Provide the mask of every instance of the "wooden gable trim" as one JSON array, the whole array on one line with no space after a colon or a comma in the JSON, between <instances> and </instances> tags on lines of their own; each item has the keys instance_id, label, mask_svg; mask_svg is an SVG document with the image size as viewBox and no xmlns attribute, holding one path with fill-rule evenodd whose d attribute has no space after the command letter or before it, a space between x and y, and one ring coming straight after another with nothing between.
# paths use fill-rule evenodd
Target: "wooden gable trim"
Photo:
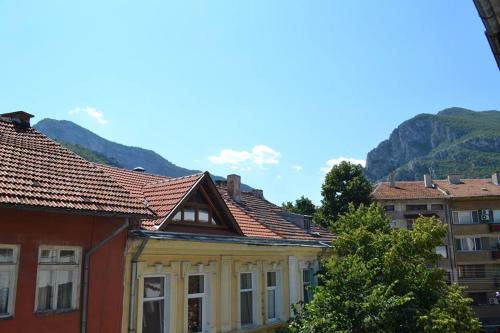
<instances>
[{"instance_id":1,"label":"wooden gable trim","mask_svg":"<svg viewBox=\"0 0 500 333\"><path fill-rule=\"evenodd\" d=\"M245 236L244 235L234 217L230 211L221 195L210 177L209 173L205 172L200 178L189 190L162 221L156 230L162 230L168 225L180 225L180 223L172 223L171 219L186 205L188 205L188 201L198 189L207 202L212 211L221 222L228 221L228 225L218 226L212 226L208 225L204 226L196 223L196 226L203 228L226 229L236 233L241 236ZM194 223L188 223L189 226L194 226ZM223 210L221 215L220 208ZM224 216L228 217L225 219L222 217ZM212 200L215 199L216 203ZM202 186L204 184L206 188ZM208 193L209 191L213 193Z\"/></svg>"}]
</instances>

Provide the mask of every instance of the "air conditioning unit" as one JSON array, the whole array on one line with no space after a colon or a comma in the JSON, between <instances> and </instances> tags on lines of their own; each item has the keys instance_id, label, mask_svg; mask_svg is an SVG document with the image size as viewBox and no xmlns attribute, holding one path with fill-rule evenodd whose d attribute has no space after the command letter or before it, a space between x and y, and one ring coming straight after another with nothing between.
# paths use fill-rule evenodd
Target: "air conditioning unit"
<instances>
[{"instance_id":1,"label":"air conditioning unit","mask_svg":"<svg viewBox=\"0 0 500 333\"><path fill-rule=\"evenodd\" d=\"M497 298L493 297L494 298L489 298L489 304L492 305L499 305L499 300Z\"/></svg>"},{"instance_id":2,"label":"air conditioning unit","mask_svg":"<svg viewBox=\"0 0 500 333\"><path fill-rule=\"evenodd\" d=\"M490 215L489 210L479 210L479 219L482 221L489 221Z\"/></svg>"}]
</instances>

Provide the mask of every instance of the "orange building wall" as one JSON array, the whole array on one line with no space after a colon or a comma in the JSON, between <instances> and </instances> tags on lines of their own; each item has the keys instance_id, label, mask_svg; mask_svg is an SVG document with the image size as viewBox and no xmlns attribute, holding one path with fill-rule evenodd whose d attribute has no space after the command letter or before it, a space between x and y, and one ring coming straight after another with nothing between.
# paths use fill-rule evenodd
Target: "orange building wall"
<instances>
[{"instance_id":1,"label":"orange building wall","mask_svg":"<svg viewBox=\"0 0 500 333\"><path fill-rule=\"evenodd\" d=\"M80 332L81 309L82 295L82 277L80 281L80 305L78 310L63 313L39 314L34 314L37 267L38 246L44 245L82 246L81 271L83 277L83 259L85 254L89 249L107 236L124 222L123 218L87 216L62 213L53 213L25 210L0 208L0 243L20 245L19 266L17 285L14 318L0 319L0 333L22 333L29 332L46 333L65 333ZM124 256L127 234L126 230L92 255L90 265L88 333L107 332L119 332L121 323L123 288Z\"/></svg>"}]
</instances>

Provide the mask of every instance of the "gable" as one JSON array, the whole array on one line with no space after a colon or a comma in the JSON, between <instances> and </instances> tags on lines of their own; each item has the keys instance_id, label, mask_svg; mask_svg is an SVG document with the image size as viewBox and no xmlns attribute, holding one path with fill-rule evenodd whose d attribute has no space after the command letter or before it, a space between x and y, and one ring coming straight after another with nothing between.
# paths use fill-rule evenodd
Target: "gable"
<instances>
[{"instance_id":1,"label":"gable","mask_svg":"<svg viewBox=\"0 0 500 333\"><path fill-rule=\"evenodd\" d=\"M166 216L159 226L157 230L193 233L208 234L235 235L243 235L236 221L215 186L208 173L207 173L187 191L184 196Z\"/></svg>"}]
</instances>

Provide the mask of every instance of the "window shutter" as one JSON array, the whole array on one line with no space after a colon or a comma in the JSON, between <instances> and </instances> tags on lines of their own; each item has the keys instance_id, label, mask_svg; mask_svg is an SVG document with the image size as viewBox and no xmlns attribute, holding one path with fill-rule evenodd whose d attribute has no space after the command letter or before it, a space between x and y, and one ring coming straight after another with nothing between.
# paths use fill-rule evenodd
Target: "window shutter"
<instances>
[{"instance_id":1,"label":"window shutter","mask_svg":"<svg viewBox=\"0 0 500 333\"><path fill-rule=\"evenodd\" d=\"M472 217L473 223L479 223L479 218L478 211L472 211Z\"/></svg>"}]
</instances>

